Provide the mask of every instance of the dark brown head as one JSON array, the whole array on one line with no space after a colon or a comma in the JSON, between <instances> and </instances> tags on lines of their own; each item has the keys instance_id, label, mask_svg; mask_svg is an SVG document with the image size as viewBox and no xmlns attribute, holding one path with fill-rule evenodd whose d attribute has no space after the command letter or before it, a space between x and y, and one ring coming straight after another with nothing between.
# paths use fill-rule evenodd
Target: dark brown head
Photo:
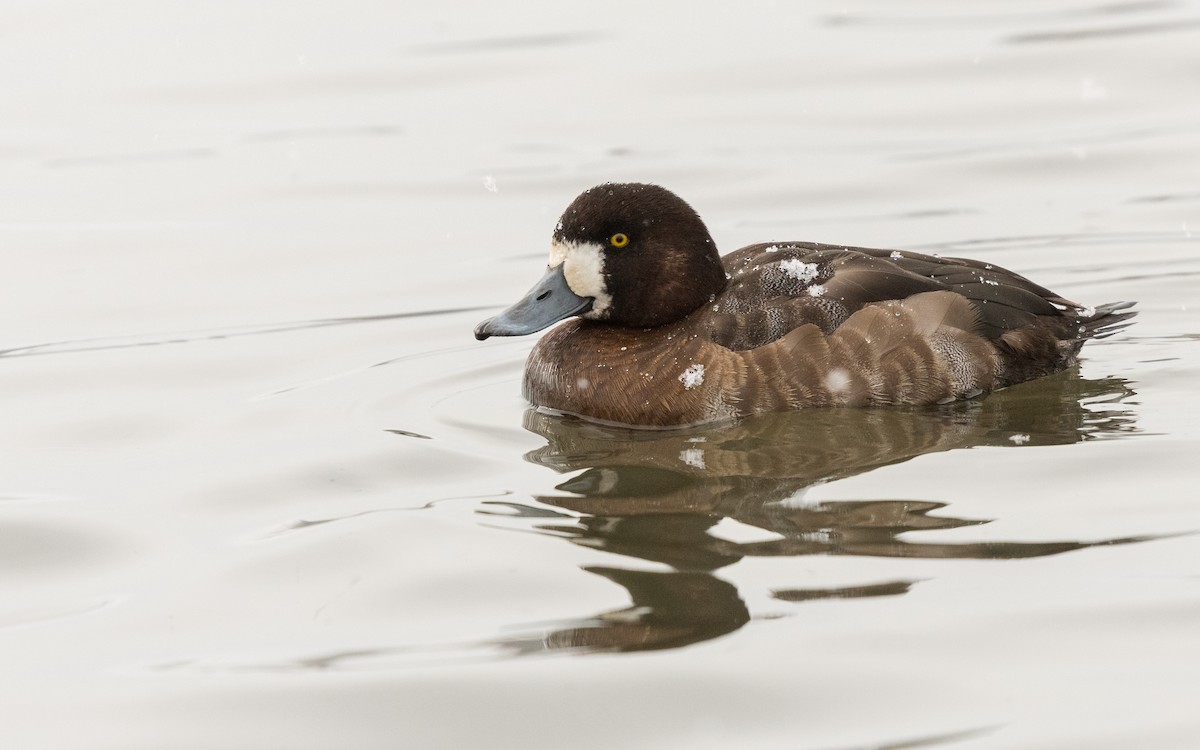
<instances>
[{"instance_id":1,"label":"dark brown head","mask_svg":"<svg viewBox=\"0 0 1200 750\"><path fill-rule=\"evenodd\" d=\"M476 336L529 334L573 315L629 327L654 327L683 318L724 290L726 278L716 247L703 222L689 205L666 189L654 185L633 183L608 183L586 190L567 207L553 232L548 273L519 303L477 327Z\"/></svg>"}]
</instances>

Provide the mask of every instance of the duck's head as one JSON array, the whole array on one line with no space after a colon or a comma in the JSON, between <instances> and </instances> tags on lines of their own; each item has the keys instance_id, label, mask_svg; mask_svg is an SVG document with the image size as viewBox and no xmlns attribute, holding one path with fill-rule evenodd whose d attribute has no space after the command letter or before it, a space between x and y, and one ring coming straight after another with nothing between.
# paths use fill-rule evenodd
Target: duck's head
<instances>
[{"instance_id":1,"label":"duck's head","mask_svg":"<svg viewBox=\"0 0 1200 750\"><path fill-rule=\"evenodd\" d=\"M531 334L572 316L630 327L654 327L683 318L721 292L727 281L714 241L696 212L684 201L666 189L651 184L609 183L586 190L567 207L553 232L547 273L521 300L498 315L477 325L475 338Z\"/></svg>"}]
</instances>

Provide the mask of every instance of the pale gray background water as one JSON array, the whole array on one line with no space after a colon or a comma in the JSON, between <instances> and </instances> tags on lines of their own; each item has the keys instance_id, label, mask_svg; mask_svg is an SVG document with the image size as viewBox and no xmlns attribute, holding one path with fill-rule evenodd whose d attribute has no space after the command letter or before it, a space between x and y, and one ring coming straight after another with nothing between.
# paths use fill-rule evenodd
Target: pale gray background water
<instances>
[{"instance_id":1,"label":"pale gray background water","mask_svg":"<svg viewBox=\"0 0 1200 750\"><path fill-rule=\"evenodd\" d=\"M1200 358L1200 5L1194 2L746 2L711 11L693 3L296 3L62 2L5 2L0 17L0 745L15 748L643 747L648 748L1194 748L1200 737L1200 501L1196 500ZM694 203L725 252L752 241L800 239L956 253L994 260L1085 303L1138 299L1138 325L1088 349L1080 371L999 394L977 406L925 414L808 414L695 433L633 437L525 415L518 380L531 340L473 341L470 328L537 279L556 214L582 189L603 180L659 181Z\"/></svg>"}]
</instances>

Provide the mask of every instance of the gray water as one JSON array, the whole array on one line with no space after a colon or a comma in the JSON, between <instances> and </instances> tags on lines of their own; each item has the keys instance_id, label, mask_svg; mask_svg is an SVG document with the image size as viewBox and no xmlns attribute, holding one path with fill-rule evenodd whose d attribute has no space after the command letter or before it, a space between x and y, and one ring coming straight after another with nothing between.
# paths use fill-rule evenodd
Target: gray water
<instances>
[{"instance_id":1,"label":"gray water","mask_svg":"<svg viewBox=\"0 0 1200 750\"><path fill-rule=\"evenodd\" d=\"M6 4L0 26L0 441L0 744L7 748L911 748L1197 748L1200 738L1200 505L1196 497L1200 360L1200 5L1194 2L741 3L714 10L686 2L583 4L50 2ZM693 203L725 252L755 241L808 240L928 251L994 260L1085 304L1137 299L1137 325L1087 347L1080 368L943 411L810 411L675 433L624 432L527 412L518 390L529 339L473 341L472 325L515 299L539 276L556 215L581 189L606 180L657 181Z\"/></svg>"}]
</instances>

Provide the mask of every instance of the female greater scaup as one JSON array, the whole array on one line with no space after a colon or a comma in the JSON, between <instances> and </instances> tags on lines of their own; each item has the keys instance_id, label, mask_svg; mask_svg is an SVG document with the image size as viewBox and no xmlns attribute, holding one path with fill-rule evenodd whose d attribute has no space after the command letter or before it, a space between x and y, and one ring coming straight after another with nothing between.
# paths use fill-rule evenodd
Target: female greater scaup
<instances>
[{"instance_id":1,"label":"female greater scaup","mask_svg":"<svg viewBox=\"0 0 1200 750\"><path fill-rule=\"evenodd\" d=\"M1126 302L1085 308L1003 268L976 261L903 252L798 242L751 245L722 257L697 212L670 191L650 184L604 184L583 192L565 211L553 232L548 272L518 303L476 327L475 337L526 335L577 315L542 338L531 352L525 368L524 395L534 405L603 421L640 426L678 426L811 406L924 405L966 399L1063 369L1072 362L1086 339L1111 333L1134 314Z\"/></svg>"}]
</instances>

